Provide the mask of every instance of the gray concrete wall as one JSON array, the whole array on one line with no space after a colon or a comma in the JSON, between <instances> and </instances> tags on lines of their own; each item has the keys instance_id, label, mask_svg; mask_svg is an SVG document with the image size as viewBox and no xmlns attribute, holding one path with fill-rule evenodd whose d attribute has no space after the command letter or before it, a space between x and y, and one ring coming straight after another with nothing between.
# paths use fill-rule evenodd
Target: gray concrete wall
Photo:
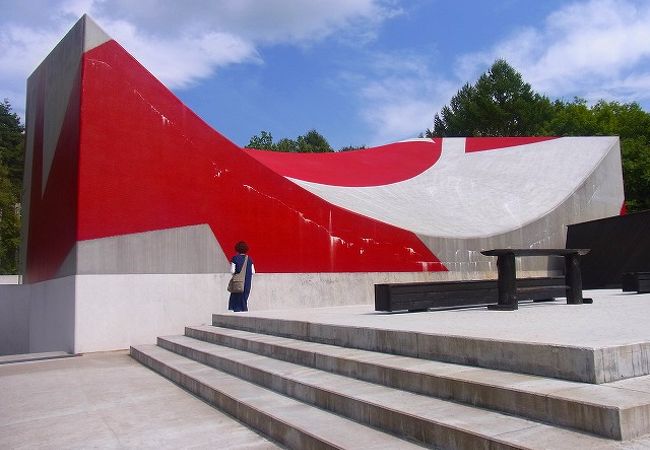
<instances>
[{"instance_id":1,"label":"gray concrete wall","mask_svg":"<svg viewBox=\"0 0 650 450\"><path fill-rule=\"evenodd\" d=\"M123 349L135 344L154 343L157 337L163 335L182 334L186 325L210 324L212 314L227 311L229 293L225 290L230 276L226 273L198 274L102 274L69 276L29 285L0 286L0 348L4 354L53 351L64 351L75 353ZM293 309L369 304L374 304L374 283L427 281L460 279L463 275L459 272L411 273L323 273L301 274L255 274L249 304L250 310ZM525 276L543 276L538 272L526 272ZM495 277L497 273L483 272L484 277Z\"/></svg>"},{"instance_id":2,"label":"gray concrete wall","mask_svg":"<svg viewBox=\"0 0 650 450\"><path fill-rule=\"evenodd\" d=\"M0 285L0 355L19 354L29 352L29 329L30 307L30 285Z\"/></svg>"},{"instance_id":3,"label":"gray concrete wall","mask_svg":"<svg viewBox=\"0 0 650 450\"><path fill-rule=\"evenodd\" d=\"M75 276L60 278L31 284L29 292L30 300L29 343L29 352L61 351L74 352L75 342Z\"/></svg>"},{"instance_id":4,"label":"gray concrete wall","mask_svg":"<svg viewBox=\"0 0 650 450\"><path fill-rule=\"evenodd\" d=\"M189 226L78 242L73 250L75 257L68 257L77 261L77 273L81 274L180 273L219 273L229 272L230 264L208 224Z\"/></svg>"},{"instance_id":5,"label":"gray concrete wall","mask_svg":"<svg viewBox=\"0 0 650 450\"><path fill-rule=\"evenodd\" d=\"M69 103L80 70L84 39L85 21L81 18L29 77L27 81L26 130L25 166L22 196L21 260L22 268L21 272L25 274L25 268L29 236L30 213L32 189L32 180L41 178L42 192L45 189ZM42 144L43 160L43 173L32 173L32 166L34 159L35 146L34 138L37 134L36 121L40 104L43 106L43 140ZM75 272L74 264L70 265L69 275Z\"/></svg>"},{"instance_id":6,"label":"gray concrete wall","mask_svg":"<svg viewBox=\"0 0 650 450\"><path fill-rule=\"evenodd\" d=\"M85 352L128 348L130 345L154 343L157 337L163 335L182 334L186 325L210 324L212 313L226 312L229 295L226 288L230 275L223 273L213 274L128 274L82 275L76 276L75 352ZM305 274L255 274L249 304L250 311L274 309L309 308L366 304L374 304L374 283L457 279L462 274L449 272L427 273L327 273ZM542 273L528 272L527 276L542 276Z\"/></svg>"},{"instance_id":7,"label":"gray concrete wall","mask_svg":"<svg viewBox=\"0 0 650 450\"><path fill-rule=\"evenodd\" d=\"M12 285L21 284L22 282L22 276L20 275L0 275L0 285Z\"/></svg>"}]
</instances>

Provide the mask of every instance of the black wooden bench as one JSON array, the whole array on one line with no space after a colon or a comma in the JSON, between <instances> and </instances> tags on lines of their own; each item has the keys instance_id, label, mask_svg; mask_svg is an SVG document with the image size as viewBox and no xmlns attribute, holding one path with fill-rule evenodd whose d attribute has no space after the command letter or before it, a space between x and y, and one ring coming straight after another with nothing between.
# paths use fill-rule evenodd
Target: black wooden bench
<instances>
[{"instance_id":1,"label":"black wooden bench","mask_svg":"<svg viewBox=\"0 0 650 450\"><path fill-rule=\"evenodd\" d=\"M638 293L650 293L650 272L627 272L623 274L621 279L622 283L622 291L627 292L635 291Z\"/></svg>"},{"instance_id":2,"label":"black wooden bench","mask_svg":"<svg viewBox=\"0 0 650 450\"><path fill-rule=\"evenodd\" d=\"M375 284L375 310L388 312L403 311L422 311L432 308L441 308L483 306L498 303L498 287L497 280L465 280L463 281L447 281ZM517 280L517 295L520 300L549 301L566 295L565 277L543 277L541 278L523 278Z\"/></svg>"}]
</instances>

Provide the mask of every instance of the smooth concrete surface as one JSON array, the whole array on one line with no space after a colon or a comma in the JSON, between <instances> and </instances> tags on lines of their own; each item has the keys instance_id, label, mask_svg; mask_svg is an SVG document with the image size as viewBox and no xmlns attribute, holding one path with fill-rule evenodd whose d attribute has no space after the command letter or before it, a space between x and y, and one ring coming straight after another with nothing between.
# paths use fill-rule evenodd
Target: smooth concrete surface
<instances>
[{"instance_id":1,"label":"smooth concrete surface","mask_svg":"<svg viewBox=\"0 0 650 450\"><path fill-rule=\"evenodd\" d=\"M219 408L238 418L243 422L292 449L386 449L413 449L421 447L381 431L301 402L296 399L262 387L226 373L212 369L198 362L153 345L131 347L131 356L162 375L170 379Z\"/></svg>"},{"instance_id":2,"label":"smooth concrete surface","mask_svg":"<svg viewBox=\"0 0 650 450\"><path fill-rule=\"evenodd\" d=\"M203 402L130 358L126 351L89 354L71 358L0 365L0 448L6 449L157 448L171 448L273 449L278 446L250 430L240 423Z\"/></svg>"},{"instance_id":3,"label":"smooth concrete surface","mask_svg":"<svg viewBox=\"0 0 650 450\"><path fill-rule=\"evenodd\" d=\"M75 349L75 277L71 276L22 286L20 287L29 289L30 303L29 330L29 352L62 351L73 353L78 353Z\"/></svg>"},{"instance_id":4,"label":"smooth concrete surface","mask_svg":"<svg viewBox=\"0 0 650 450\"><path fill-rule=\"evenodd\" d=\"M0 285L0 355L23 353L29 352L29 330L30 304L29 289L23 285Z\"/></svg>"},{"instance_id":5,"label":"smooth concrete surface","mask_svg":"<svg viewBox=\"0 0 650 450\"><path fill-rule=\"evenodd\" d=\"M12 363L34 361L41 360L45 360L75 356L75 355L68 353L60 351L55 351L53 352L31 353L18 354L6 355L0 356L0 364L8 364Z\"/></svg>"},{"instance_id":6,"label":"smooth concrete surface","mask_svg":"<svg viewBox=\"0 0 650 450\"><path fill-rule=\"evenodd\" d=\"M174 351L201 361L196 355L203 349L223 354L224 348L238 350L394 388L490 409L588 432L615 439L626 439L650 433L650 376L634 378L610 384L594 385L523 374L375 352L212 326L186 327L185 336L158 337L158 345L170 349L169 344L174 345ZM250 357L240 359L240 364L249 364ZM232 369L233 363L224 366Z\"/></svg>"},{"instance_id":7,"label":"smooth concrete surface","mask_svg":"<svg viewBox=\"0 0 650 450\"><path fill-rule=\"evenodd\" d=\"M22 276L20 275L0 275L0 285L9 284L9 285L13 285L20 284L22 281Z\"/></svg>"},{"instance_id":8,"label":"smooth concrete surface","mask_svg":"<svg viewBox=\"0 0 650 450\"><path fill-rule=\"evenodd\" d=\"M429 168L407 180L384 185L352 187L316 183L290 178L293 182L334 204L399 228L435 238L467 239L496 236L513 231L537 220L567 202L574 204L575 214L585 220L588 216L618 215L623 199L623 182L620 167L620 149L618 137L594 137L566 137L488 151L466 151L466 138L446 138L442 140L442 153L439 160ZM610 153L619 164L618 168L609 164L606 177L591 178ZM592 192L579 192L585 183L591 185ZM568 222L556 222L553 228L560 228Z\"/></svg>"},{"instance_id":9,"label":"smooth concrete surface","mask_svg":"<svg viewBox=\"0 0 650 450\"><path fill-rule=\"evenodd\" d=\"M650 414L650 394L628 389L623 384L616 388L588 385L590 392L580 393L586 386L582 384L471 367L456 365L457 374L448 374L447 379L456 377L454 385L443 386L446 380L442 377L427 377L421 372L405 370L389 374L384 370L386 363L393 359L400 359L403 364L407 358L381 353L359 355L358 360L364 360L366 371L356 370L343 373L339 366L326 368L316 367L315 361L323 361L321 355L312 354L312 360L298 362L274 353L264 355L185 336L172 336L158 338L158 346L264 387L352 418L356 421L367 421L368 417L354 415L382 404L381 397L401 395L407 403L429 403L429 409L437 409L451 400L473 406L485 407L497 412L505 412L523 418L531 418L588 432L612 439L630 439L650 433L650 424L645 420ZM402 404L383 403L379 412L370 416L411 415ZM389 422L366 422L382 429L390 429ZM294 355L310 344L304 341L292 349ZM433 389L421 389L430 385L441 386L443 392ZM410 437L415 440L425 430L420 430ZM392 385L397 378L404 383L398 387ZM401 417L394 422L409 422L408 417ZM492 382L505 380L500 388ZM347 349L347 355L354 356L355 350ZM278 337L267 337L267 342L274 342ZM392 429L393 433L400 434L400 429ZM420 368L427 362L419 360ZM465 395L462 390L473 391Z\"/></svg>"},{"instance_id":10,"label":"smooth concrete surface","mask_svg":"<svg viewBox=\"0 0 650 450\"><path fill-rule=\"evenodd\" d=\"M256 312L241 316L240 321L235 313L213 316L213 324L254 331L276 333L282 336L310 339L314 341L438 360L554 377L590 383L603 383L625 378L650 374L650 327L646 326L650 313L650 295L623 293L617 290L585 291L585 297L594 297L594 304L568 305L562 300L549 303L522 303L517 311L490 311L485 308L400 314L376 313L367 305L342 308L325 308L314 310L293 310Z\"/></svg>"},{"instance_id":11,"label":"smooth concrete surface","mask_svg":"<svg viewBox=\"0 0 650 450\"><path fill-rule=\"evenodd\" d=\"M491 311L484 307L464 309L433 310L415 313L384 313L374 311L373 305L359 305L305 309L279 309L241 313L227 313L228 315L283 319L326 324L345 325L420 332L501 340L562 345L590 348L615 346L650 342L650 294L637 294L614 289L604 290L585 290L582 295L586 298L593 298L594 304L567 305L564 298L551 302L530 303L522 302L517 311Z\"/></svg>"},{"instance_id":12,"label":"smooth concrete surface","mask_svg":"<svg viewBox=\"0 0 650 450\"><path fill-rule=\"evenodd\" d=\"M62 277L37 283L7 286L0 284L0 354L9 354L60 350L73 353L125 349L134 344L154 343L157 336L182 333L183 326L210 323L212 313L226 312L229 294L226 289L230 273L176 273L90 274ZM248 307L253 311L258 310L371 304L374 300L374 283L447 280L467 278L467 272L408 273L353 273L255 274ZM496 272L485 271L474 274L480 277L496 277ZM546 273L528 273L527 276L542 276ZM287 286L300 286L289 290Z\"/></svg>"},{"instance_id":13,"label":"smooth concrete surface","mask_svg":"<svg viewBox=\"0 0 650 450\"><path fill-rule=\"evenodd\" d=\"M304 440L310 436L322 441L328 439L322 432L323 424L332 419L325 411L395 434L435 448L466 449L475 448L578 449L641 449L650 446L650 436L644 433L633 440L624 434L620 442L549 424L495 411L447 401L400 390L391 389L381 383L366 383L353 376L348 377L277 359L217 345L183 336L159 338L159 344L131 347L131 355L146 365L236 416L251 426L269 433L276 432L280 426L267 426L280 420L283 436L287 435L287 426L293 431L291 448L308 448ZM340 433L350 434L353 438L337 448L370 448L353 437L360 432L340 423ZM586 393L581 401L609 403L601 396ZM594 413L593 421L599 421L598 413L578 409L573 412L578 415L584 414L588 422ZM373 361L366 359L370 364L393 357L393 355L381 355ZM311 405L321 407L321 417L314 417ZM257 337L268 342L278 341L276 336ZM499 392L487 390L479 395L499 396ZM539 411L553 419L556 410ZM648 389L648 381L637 385L639 391ZM529 407L545 408L544 403L534 402ZM513 380L512 390L520 389L519 384ZM394 443L379 448L398 448ZM297 409L295 399L305 402Z\"/></svg>"},{"instance_id":14,"label":"smooth concrete surface","mask_svg":"<svg viewBox=\"0 0 650 450\"><path fill-rule=\"evenodd\" d=\"M148 273L152 274L175 273L199 274L204 273L229 273L230 264L208 224L187 226L83 241L78 242L71 252L76 254L77 274L129 274Z\"/></svg>"},{"instance_id":15,"label":"smooth concrete surface","mask_svg":"<svg viewBox=\"0 0 650 450\"><path fill-rule=\"evenodd\" d=\"M76 275L75 348L76 353L125 349L135 343L154 343L157 335L180 333L187 323L209 323L211 311L226 310L227 298L225 294L228 275L224 274L124 274L120 275Z\"/></svg>"}]
</instances>

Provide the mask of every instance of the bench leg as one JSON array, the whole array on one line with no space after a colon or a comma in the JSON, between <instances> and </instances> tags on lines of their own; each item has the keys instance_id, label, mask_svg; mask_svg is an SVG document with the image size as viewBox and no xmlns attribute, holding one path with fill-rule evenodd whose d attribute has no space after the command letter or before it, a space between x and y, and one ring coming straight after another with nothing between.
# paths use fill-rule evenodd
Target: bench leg
<instances>
[{"instance_id":1,"label":"bench leg","mask_svg":"<svg viewBox=\"0 0 650 450\"><path fill-rule=\"evenodd\" d=\"M489 305L487 309L496 310L518 310L518 302L516 292L516 273L515 258L514 254L499 255L497 260L498 276L498 305Z\"/></svg>"},{"instance_id":2,"label":"bench leg","mask_svg":"<svg viewBox=\"0 0 650 450\"><path fill-rule=\"evenodd\" d=\"M570 255L565 257L565 277L567 288L567 304L584 304L582 294L582 285L580 265L579 255Z\"/></svg>"}]
</instances>

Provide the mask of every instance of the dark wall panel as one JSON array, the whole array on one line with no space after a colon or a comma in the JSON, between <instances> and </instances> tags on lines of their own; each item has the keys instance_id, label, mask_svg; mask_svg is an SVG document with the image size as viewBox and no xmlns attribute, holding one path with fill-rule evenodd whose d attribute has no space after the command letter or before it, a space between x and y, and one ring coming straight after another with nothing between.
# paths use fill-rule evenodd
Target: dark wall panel
<instances>
[{"instance_id":1,"label":"dark wall panel","mask_svg":"<svg viewBox=\"0 0 650 450\"><path fill-rule=\"evenodd\" d=\"M592 251L582 259L582 269L583 287L587 289L621 287L621 273L635 271L650 271L650 210L642 212L592 221L568 226L567 248L588 248Z\"/></svg>"}]
</instances>

